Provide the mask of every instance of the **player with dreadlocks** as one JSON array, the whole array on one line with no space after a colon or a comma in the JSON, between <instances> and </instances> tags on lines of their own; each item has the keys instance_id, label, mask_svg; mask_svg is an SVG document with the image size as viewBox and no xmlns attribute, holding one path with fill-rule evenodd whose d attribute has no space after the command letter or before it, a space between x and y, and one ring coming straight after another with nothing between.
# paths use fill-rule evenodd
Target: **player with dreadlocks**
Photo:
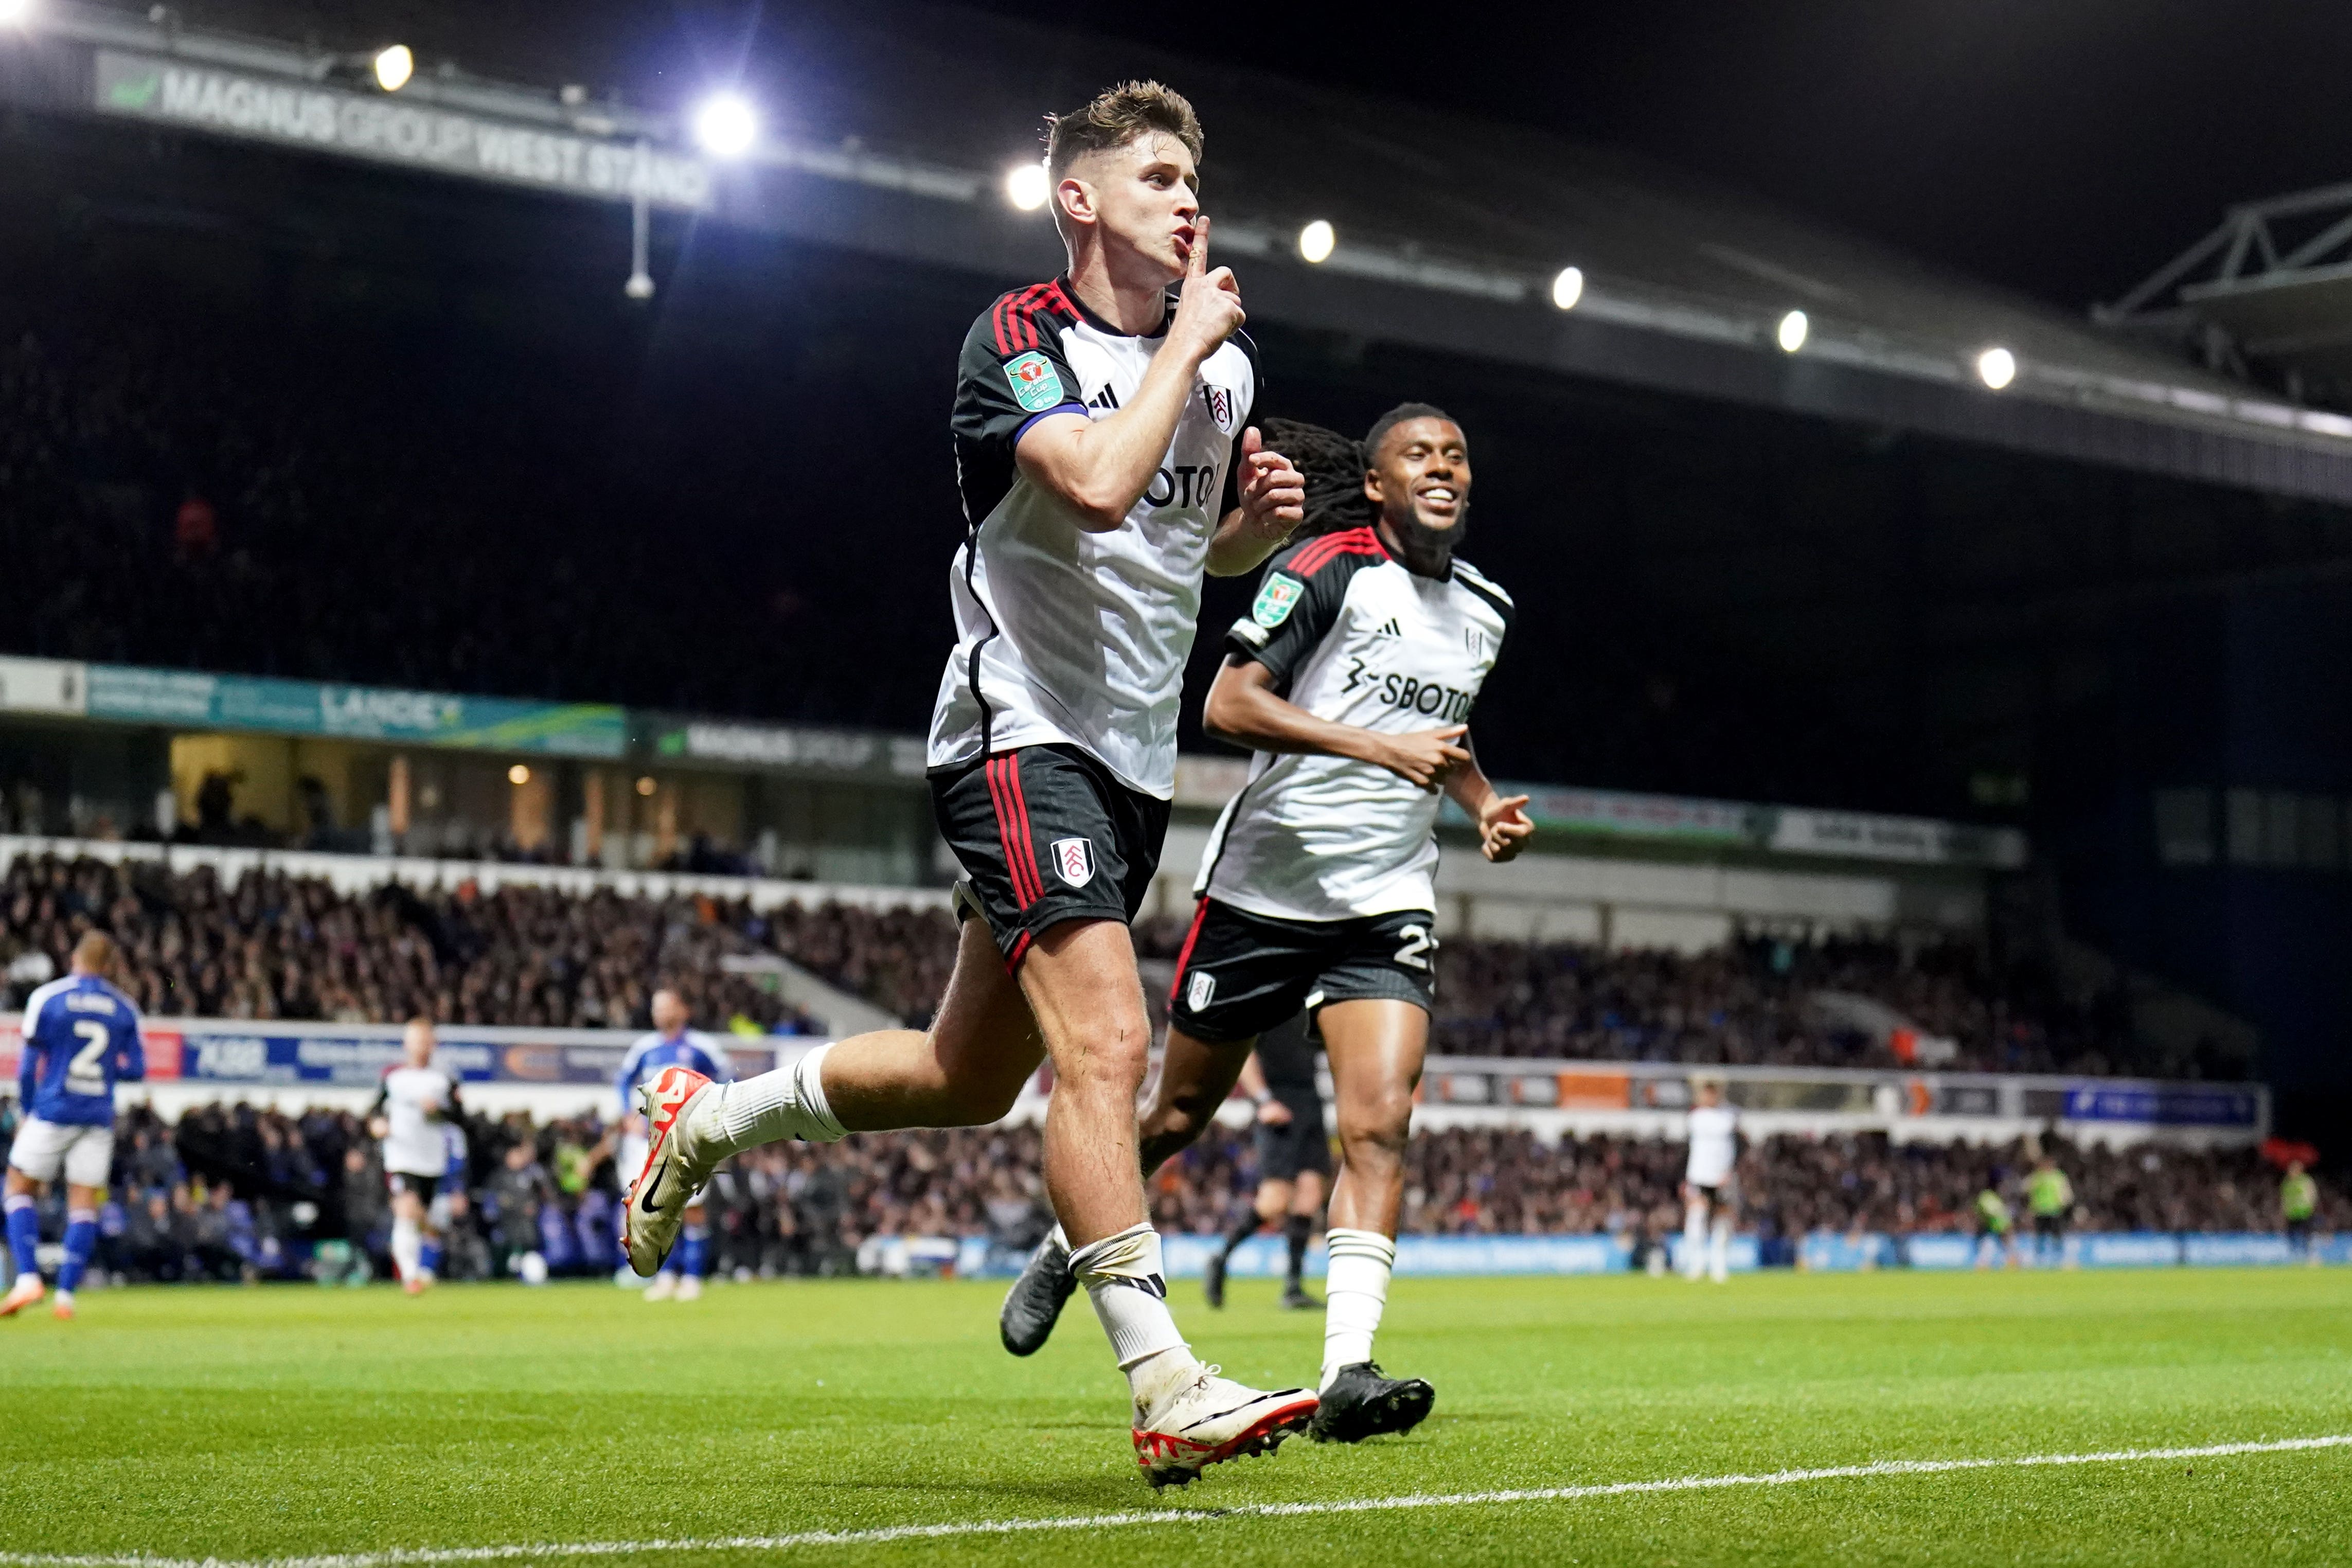
<instances>
[{"instance_id":1,"label":"player with dreadlocks","mask_svg":"<svg viewBox=\"0 0 2352 1568\"><path fill-rule=\"evenodd\" d=\"M1306 535L1274 558L1205 702L1204 727L1255 752L1248 781L1218 820L1196 885L1197 910L1176 964L1166 1057L1156 1102L1142 1122L1141 1159L1150 1171L1192 1142L1230 1093L1257 1039L1305 1009L1321 1031L1335 1086L1342 1164L1329 1210L1325 1348L1313 1436L1344 1442L1411 1428L1430 1412L1435 1393L1424 1380L1386 1378L1370 1356L1394 1258L1412 1102L1426 1048L1433 980L1435 824L1442 795L1470 814L1487 860L1511 860L1533 833L1522 796L1501 796L1480 770L1467 740L1468 716L1513 618L1510 596L1453 552L1465 527L1472 479L1465 438L1457 422L1430 405L1404 404L1377 420L1360 447L1323 429L1269 422L1269 434L1306 479ZM1024 1355L1042 1345L1068 1291L1066 1260L1047 1246L1008 1295L1000 1324L1008 1349Z\"/></svg>"}]
</instances>

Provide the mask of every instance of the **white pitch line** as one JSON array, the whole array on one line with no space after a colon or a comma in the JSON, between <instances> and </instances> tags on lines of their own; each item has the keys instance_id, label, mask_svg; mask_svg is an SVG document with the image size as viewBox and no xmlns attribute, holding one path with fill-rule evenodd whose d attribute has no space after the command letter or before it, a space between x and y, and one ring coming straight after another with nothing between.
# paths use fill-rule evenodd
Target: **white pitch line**
<instances>
[{"instance_id":1,"label":"white pitch line","mask_svg":"<svg viewBox=\"0 0 2352 1568\"><path fill-rule=\"evenodd\" d=\"M390 1550L368 1552L247 1560L146 1555L0 1553L0 1568L431 1568L435 1565L688 1552L771 1552L818 1546L856 1546L908 1541L1365 1512L1565 1500L1964 1471L2142 1462L2352 1447L2352 1434L2200 1446L2005 1458L1898 1460L1781 1471L1455 1493L1238 1506L1213 1510L1175 1508L1091 1515L905 1525L851 1531L812 1531L782 1535Z\"/></svg>"}]
</instances>

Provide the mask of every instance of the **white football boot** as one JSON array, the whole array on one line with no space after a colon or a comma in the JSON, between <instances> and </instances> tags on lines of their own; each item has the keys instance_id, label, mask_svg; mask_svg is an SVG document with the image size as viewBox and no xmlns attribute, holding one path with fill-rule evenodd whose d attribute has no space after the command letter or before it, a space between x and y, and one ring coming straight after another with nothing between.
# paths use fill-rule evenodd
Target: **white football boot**
<instances>
[{"instance_id":1,"label":"white football boot","mask_svg":"<svg viewBox=\"0 0 2352 1568\"><path fill-rule=\"evenodd\" d=\"M1223 1378L1210 1365L1191 1382L1173 1391L1134 1424L1131 1437L1145 1479L1155 1489L1190 1483L1205 1467L1232 1458L1273 1451L1286 1437L1308 1426L1319 1403L1314 1392L1299 1387L1267 1394Z\"/></svg>"},{"instance_id":2,"label":"white football boot","mask_svg":"<svg viewBox=\"0 0 2352 1568\"><path fill-rule=\"evenodd\" d=\"M0 1300L0 1317L14 1316L26 1307L40 1302L47 1293L46 1285L38 1272L28 1271L20 1275L4 1300Z\"/></svg>"},{"instance_id":3,"label":"white football boot","mask_svg":"<svg viewBox=\"0 0 2352 1568\"><path fill-rule=\"evenodd\" d=\"M681 1067L669 1067L638 1088L640 1108L647 1121L650 1144L644 1169L631 1185L624 1214L622 1237L630 1267L641 1277L654 1277L682 1228L686 1210L710 1175L708 1163L698 1161L692 1139L684 1133L691 1106L717 1087L708 1077Z\"/></svg>"},{"instance_id":4,"label":"white football boot","mask_svg":"<svg viewBox=\"0 0 2352 1568\"><path fill-rule=\"evenodd\" d=\"M703 1293L703 1279L695 1276L685 1276L680 1279L675 1298L681 1302L688 1302L699 1300Z\"/></svg>"},{"instance_id":5,"label":"white football boot","mask_svg":"<svg viewBox=\"0 0 2352 1568\"><path fill-rule=\"evenodd\" d=\"M676 1298L679 1292L678 1277L673 1273L664 1272L656 1275L653 1279L642 1291L641 1300L650 1302L668 1301Z\"/></svg>"}]
</instances>

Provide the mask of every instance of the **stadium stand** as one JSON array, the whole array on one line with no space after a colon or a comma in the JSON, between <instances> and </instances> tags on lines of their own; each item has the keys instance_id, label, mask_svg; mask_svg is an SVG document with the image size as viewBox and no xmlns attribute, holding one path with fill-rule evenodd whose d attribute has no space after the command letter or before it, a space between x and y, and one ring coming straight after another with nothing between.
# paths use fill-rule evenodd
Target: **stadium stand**
<instances>
[{"instance_id":1,"label":"stadium stand","mask_svg":"<svg viewBox=\"0 0 2352 1568\"><path fill-rule=\"evenodd\" d=\"M350 1112L317 1110L297 1115L214 1103L167 1127L142 1109L123 1115L103 1230L102 1266L132 1279L297 1278L336 1245L382 1258L387 1214L375 1148ZM877 1270L877 1241L980 1237L1009 1258L1032 1247L1047 1226L1034 1126L863 1137L835 1145L779 1144L737 1158L715 1178L713 1202L719 1273L756 1278ZM1594 1135L1549 1144L1524 1131L1451 1129L1412 1141L1404 1235L1610 1235L1646 1248L1680 1226L1681 1143ZM1873 1136L1768 1139L1750 1148L1740 1171L1764 1257L1785 1261L1789 1245L1809 1234L1874 1231L1913 1237L1969 1230L1977 1193L1990 1184L2014 1196L2032 1158L2022 1146L1901 1143ZM455 1279L505 1277L531 1251L559 1275L612 1272L615 1180L608 1130L587 1117L537 1124L519 1115L467 1119L468 1178L449 1206L445 1273ZM2099 1150L2051 1144L2075 1185L2077 1230L2255 1233L2277 1230L2277 1175L2254 1151ZM1220 1127L1157 1175L1152 1215L1163 1232L1214 1235L1226 1231L1251 1200L1256 1173L1248 1135ZM2323 1184L2318 1230L2352 1228L2352 1199Z\"/></svg>"},{"instance_id":2,"label":"stadium stand","mask_svg":"<svg viewBox=\"0 0 2352 1568\"><path fill-rule=\"evenodd\" d=\"M394 883L352 897L319 881L254 870L228 887L207 867L173 874L154 864L22 857L0 879L0 958L14 1001L56 973L79 931L101 923L125 944L140 1004L155 1015L394 1023L420 1012L447 1023L557 1027L642 1027L652 989L677 983L698 1016L712 1025L789 1034L814 1026L768 993L719 967L723 954L778 953L916 1025L929 1020L953 966L954 930L942 912L791 905L767 913L713 898L656 900L516 886L417 891ZM2129 1035L2110 997L2069 998L2035 969L1996 970L1979 947L1953 939L1924 946L1844 939L1811 945L1761 938L1701 954L1604 951L1586 945L1454 939L1441 948L1437 1048L1442 1054L1776 1066L1896 1067L1887 1049L1807 1007L1809 994L1828 988L1874 996L1956 1044L1960 1070L2112 1072L2132 1066ZM1138 931L1145 957L1172 960L1183 935L1179 922L1158 920Z\"/></svg>"}]
</instances>

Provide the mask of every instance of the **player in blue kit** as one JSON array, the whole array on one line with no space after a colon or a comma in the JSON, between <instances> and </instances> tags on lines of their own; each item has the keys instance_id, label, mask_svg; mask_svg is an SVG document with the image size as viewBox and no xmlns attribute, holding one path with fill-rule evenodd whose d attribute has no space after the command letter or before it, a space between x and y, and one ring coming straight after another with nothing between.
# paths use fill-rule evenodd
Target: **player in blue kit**
<instances>
[{"instance_id":1,"label":"player in blue kit","mask_svg":"<svg viewBox=\"0 0 2352 1568\"><path fill-rule=\"evenodd\" d=\"M631 1181L645 1169L649 1154L645 1119L636 1111L638 1089L671 1066L684 1067L721 1085L732 1081L725 1049L709 1037L689 1027L690 1013L677 991L664 988L654 994L649 1007L656 1030L633 1043L615 1079L622 1110L617 1172ZM647 1301L698 1299L708 1269L709 1235L703 1195L698 1192L687 1211L678 1245L644 1291Z\"/></svg>"},{"instance_id":2,"label":"player in blue kit","mask_svg":"<svg viewBox=\"0 0 2352 1568\"><path fill-rule=\"evenodd\" d=\"M54 1312L61 1320L75 1316L74 1296L96 1250L98 1203L109 1178L113 1149L114 1085L146 1076L138 1010L114 983L120 955L112 938L95 931L83 936L73 950L68 976L37 989L24 1007L18 1094L23 1116L9 1153L5 1187L5 1234L16 1272L16 1283L0 1306L0 1317L13 1316L47 1294L37 1264L37 1192L63 1174L68 1189L68 1221Z\"/></svg>"}]
</instances>

